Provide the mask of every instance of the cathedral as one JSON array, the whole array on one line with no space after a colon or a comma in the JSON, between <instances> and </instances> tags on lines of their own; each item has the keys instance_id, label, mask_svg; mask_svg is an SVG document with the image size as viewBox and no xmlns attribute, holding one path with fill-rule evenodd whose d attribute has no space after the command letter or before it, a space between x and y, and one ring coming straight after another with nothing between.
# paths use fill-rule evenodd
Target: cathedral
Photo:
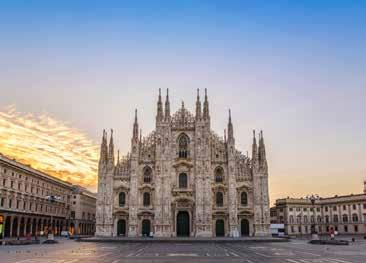
<instances>
[{"instance_id":1,"label":"cathedral","mask_svg":"<svg viewBox=\"0 0 366 263\"><path fill-rule=\"evenodd\" d=\"M256 136L254 130L251 157L236 149L234 131L231 114L229 110L228 123L223 138L211 130L211 117L206 89L202 104L198 89L194 115L183 104L175 113L171 114L168 89L164 106L160 90L159 91L157 106L155 130L145 137L140 132L136 109L131 142L131 151L125 156L120 158L119 151L116 159L113 138L113 129L108 143L107 133L103 130L103 134L98 171L98 186L96 220L96 236L106 237L117 236L140 237L144 236L165 237L218 237L265 236L269 235L270 215L269 211L268 172L265 145L262 131Z\"/></svg>"}]
</instances>

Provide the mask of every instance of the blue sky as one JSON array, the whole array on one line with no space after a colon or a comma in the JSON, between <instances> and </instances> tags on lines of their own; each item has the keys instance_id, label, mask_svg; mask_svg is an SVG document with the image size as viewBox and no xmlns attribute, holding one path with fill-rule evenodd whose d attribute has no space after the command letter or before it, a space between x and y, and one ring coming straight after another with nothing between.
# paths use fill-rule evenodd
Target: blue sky
<instances>
[{"instance_id":1,"label":"blue sky","mask_svg":"<svg viewBox=\"0 0 366 263\"><path fill-rule=\"evenodd\" d=\"M45 112L85 132L99 144L102 128L114 127L118 145L124 153L128 151L134 107L138 108L142 129L146 134L154 128L155 103L158 88L170 88L173 110L177 109L182 98L193 112L196 88L208 88L211 105L212 127L221 134L226 125L228 107L232 109L237 144L243 151L250 150L251 130L255 128L264 130L270 158L271 172L271 196L292 195L303 196L311 192L327 195L339 193L360 192L366 173L366 125L364 120L366 91L366 48L366 2L362 1L0 1L0 72L1 86L0 107L14 105L22 112L35 114Z\"/></svg>"}]
</instances>

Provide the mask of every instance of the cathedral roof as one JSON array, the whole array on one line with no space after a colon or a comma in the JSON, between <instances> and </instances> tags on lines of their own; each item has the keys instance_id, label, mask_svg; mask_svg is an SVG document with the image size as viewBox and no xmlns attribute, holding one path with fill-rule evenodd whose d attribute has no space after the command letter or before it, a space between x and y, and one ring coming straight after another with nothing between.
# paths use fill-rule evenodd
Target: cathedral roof
<instances>
[{"instance_id":1,"label":"cathedral roof","mask_svg":"<svg viewBox=\"0 0 366 263\"><path fill-rule=\"evenodd\" d=\"M187 110L184 106L184 104L182 101L182 106L172 117L171 122L172 128L177 129L194 129L195 127L195 119L194 115Z\"/></svg>"}]
</instances>

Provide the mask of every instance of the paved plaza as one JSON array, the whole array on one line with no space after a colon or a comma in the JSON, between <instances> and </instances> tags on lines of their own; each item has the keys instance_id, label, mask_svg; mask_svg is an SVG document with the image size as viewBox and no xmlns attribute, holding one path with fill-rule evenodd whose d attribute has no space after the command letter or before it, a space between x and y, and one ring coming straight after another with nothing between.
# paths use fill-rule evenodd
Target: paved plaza
<instances>
[{"instance_id":1,"label":"paved plaza","mask_svg":"<svg viewBox=\"0 0 366 263\"><path fill-rule=\"evenodd\" d=\"M0 246L0 263L64 263L101 262L105 263L142 262L226 262L265 263L269 262L282 263L362 263L366 262L366 242L361 240L351 244L350 246L319 246L307 244L305 241L296 240L288 243L157 243L89 243L77 242L70 240L61 240L59 244L49 245L5 246Z\"/></svg>"}]
</instances>

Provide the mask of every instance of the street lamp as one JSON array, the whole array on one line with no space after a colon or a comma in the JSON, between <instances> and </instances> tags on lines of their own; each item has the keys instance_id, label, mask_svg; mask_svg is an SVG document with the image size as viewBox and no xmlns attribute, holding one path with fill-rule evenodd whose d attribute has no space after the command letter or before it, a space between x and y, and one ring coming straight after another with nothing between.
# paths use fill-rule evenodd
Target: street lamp
<instances>
[{"instance_id":1,"label":"street lamp","mask_svg":"<svg viewBox=\"0 0 366 263\"><path fill-rule=\"evenodd\" d=\"M319 240L319 238L315 228L316 215L315 210L315 201L320 199L319 195L315 194L316 195L313 194L306 196L306 199L310 200L311 204L312 204L313 214L313 219L311 223L311 235L312 235L311 239L314 240Z\"/></svg>"},{"instance_id":2,"label":"street lamp","mask_svg":"<svg viewBox=\"0 0 366 263\"><path fill-rule=\"evenodd\" d=\"M53 227L53 213L51 209L51 233L48 233L48 235L47 239L50 240L54 240ZM46 196L46 199L52 203L56 203L54 202L61 200L61 197L60 196L56 196L50 195L51 196Z\"/></svg>"}]
</instances>

